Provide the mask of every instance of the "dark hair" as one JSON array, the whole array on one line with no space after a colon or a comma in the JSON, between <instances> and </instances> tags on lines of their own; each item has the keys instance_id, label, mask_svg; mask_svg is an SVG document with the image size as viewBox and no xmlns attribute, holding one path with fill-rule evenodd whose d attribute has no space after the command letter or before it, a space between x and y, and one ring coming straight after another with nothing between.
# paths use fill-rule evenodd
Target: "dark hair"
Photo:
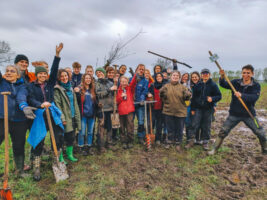
<instances>
[{"instance_id":1,"label":"dark hair","mask_svg":"<svg viewBox=\"0 0 267 200\"><path fill-rule=\"evenodd\" d=\"M57 78L59 82L60 80L61 75L63 72L67 73L69 81L70 79L70 77L68 72L66 71L68 70L63 69L59 69L58 71Z\"/></svg>"},{"instance_id":2,"label":"dark hair","mask_svg":"<svg viewBox=\"0 0 267 200\"><path fill-rule=\"evenodd\" d=\"M95 103L96 99L95 88L95 84L93 76L87 73L82 76L81 85L81 95L84 96L86 91L85 84L85 78L86 76L90 76L91 80L91 84L89 86L90 92L92 96L92 99Z\"/></svg>"},{"instance_id":3,"label":"dark hair","mask_svg":"<svg viewBox=\"0 0 267 200\"><path fill-rule=\"evenodd\" d=\"M192 75L195 74L199 77L199 81L201 78L199 72L195 71L191 73L190 76L190 84L191 86L195 83L192 82Z\"/></svg>"},{"instance_id":4,"label":"dark hair","mask_svg":"<svg viewBox=\"0 0 267 200\"><path fill-rule=\"evenodd\" d=\"M74 62L72 65L73 68L81 68L81 64L78 62Z\"/></svg>"},{"instance_id":5,"label":"dark hair","mask_svg":"<svg viewBox=\"0 0 267 200\"><path fill-rule=\"evenodd\" d=\"M113 71L115 72L115 69L113 67L109 66L107 66L106 71L106 73L110 73L108 72Z\"/></svg>"},{"instance_id":6,"label":"dark hair","mask_svg":"<svg viewBox=\"0 0 267 200\"><path fill-rule=\"evenodd\" d=\"M247 65L246 65L242 67L242 72L244 69L251 70L253 74L254 70L254 67L250 64L249 64Z\"/></svg>"}]
</instances>

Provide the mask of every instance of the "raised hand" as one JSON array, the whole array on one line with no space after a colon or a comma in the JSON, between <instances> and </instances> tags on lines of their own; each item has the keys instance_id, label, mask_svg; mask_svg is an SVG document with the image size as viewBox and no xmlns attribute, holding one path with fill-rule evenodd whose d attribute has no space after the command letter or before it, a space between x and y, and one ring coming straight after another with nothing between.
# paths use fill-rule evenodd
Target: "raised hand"
<instances>
[{"instance_id":1,"label":"raised hand","mask_svg":"<svg viewBox=\"0 0 267 200\"><path fill-rule=\"evenodd\" d=\"M56 55L58 58L61 51L63 48L63 43L61 43L57 46L56 47Z\"/></svg>"}]
</instances>

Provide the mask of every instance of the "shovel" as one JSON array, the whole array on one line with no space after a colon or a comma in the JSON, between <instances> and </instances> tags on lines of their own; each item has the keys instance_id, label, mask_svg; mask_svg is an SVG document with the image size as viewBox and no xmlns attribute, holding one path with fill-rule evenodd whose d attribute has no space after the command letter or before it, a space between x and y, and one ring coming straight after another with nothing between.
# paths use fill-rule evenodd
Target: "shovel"
<instances>
[{"instance_id":1,"label":"shovel","mask_svg":"<svg viewBox=\"0 0 267 200\"><path fill-rule=\"evenodd\" d=\"M148 129L147 114L147 105L148 103L150 107L151 103L155 103L157 101L144 101L145 117L145 122L146 122L145 124L146 128L145 126L146 132L146 147L148 151L150 150L152 141L153 141L153 135L155 134L151 134L152 130L152 128L150 133L148 133ZM150 124L151 122L153 120L150 120ZM149 118L152 119L152 117ZM150 126L151 128L151 125Z\"/></svg>"},{"instance_id":2,"label":"shovel","mask_svg":"<svg viewBox=\"0 0 267 200\"><path fill-rule=\"evenodd\" d=\"M0 190L0 196L2 200L12 200L12 193L10 188L8 188L8 182L9 164L9 153L8 148L9 150L8 139L8 131L9 133L8 126L8 96L6 95L10 95L10 92L3 92L1 93L4 97L4 122L5 140L5 165L4 178L3 189Z\"/></svg>"},{"instance_id":3,"label":"shovel","mask_svg":"<svg viewBox=\"0 0 267 200\"><path fill-rule=\"evenodd\" d=\"M46 114L49 127L49 130L51 138L53 148L55 156L55 161L52 166L53 171L56 181L57 182L68 179L69 177L66 166L64 162L59 162L59 152L58 154L56 143L53 129L52 125L51 118L49 110L49 108L46 108Z\"/></svg>"},{"instance_id":4,"label":"shovel","mask_svg":"<svg viewBox=\"0 0 267 200\"><path fill-rule=\"evenodd\" d=\"M149 113L150 127L150 134L149 134L152 145L155 141L155 134L153 134L153 126L152 122L153 124L152 119L152 104L149 104Z\"/></svg>"}]
</instances>

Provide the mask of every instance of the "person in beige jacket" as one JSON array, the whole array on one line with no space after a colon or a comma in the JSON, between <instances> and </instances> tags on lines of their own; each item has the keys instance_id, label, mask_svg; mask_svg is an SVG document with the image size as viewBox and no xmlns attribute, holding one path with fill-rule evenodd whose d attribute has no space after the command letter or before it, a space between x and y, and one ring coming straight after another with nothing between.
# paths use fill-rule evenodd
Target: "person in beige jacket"
<instances>
[{"instance_id":1,"label":"person in beige jacket","mask_svg":"<svg viewBox=\"0 0 267 200\"><path fill-rule=\"evenodd\" d=\"M170 144L176 144L176 148L178 152L181 150L180 144L181 146L183 135L183 131L186 115L187 117L187 106L185 102L185 101L190 99L192 95L191 91L185 86L180 83L179 81L181 76L179 71L174 70L171 74L170 79L170 83L165 84L160 90L160 98L162 99L163 105L163 113L165 116L166 126L167 124L168 138L166 144L166 148L169 148Z\"/></svg>"}]
</instances>

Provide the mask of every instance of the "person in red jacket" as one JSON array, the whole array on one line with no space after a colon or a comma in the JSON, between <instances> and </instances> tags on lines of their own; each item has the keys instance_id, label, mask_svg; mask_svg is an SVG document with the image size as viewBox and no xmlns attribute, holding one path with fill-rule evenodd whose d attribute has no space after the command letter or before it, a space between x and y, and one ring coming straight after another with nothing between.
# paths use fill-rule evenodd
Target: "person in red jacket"
<instances>
[{"instance_id":1,"label":"person in red jacket","mask_svg":"<svg viewBox=\"0 0 267 200\"><path fill-rule=\"evenodd\" d=\"M123 149L131 148L133 147L134 131L134 123L133 116L134 116L133 112L135 111L134 102L134 95L136 83L136 76L135 74L131 81L129 85L128 83L129 81L127 77L123 76L121 76L120 81L120 86L118 90L116 99L117 99L118 108L118 112L120 116L120 128L121 140L123 144Z\"/></svg>"}]
</instances>

